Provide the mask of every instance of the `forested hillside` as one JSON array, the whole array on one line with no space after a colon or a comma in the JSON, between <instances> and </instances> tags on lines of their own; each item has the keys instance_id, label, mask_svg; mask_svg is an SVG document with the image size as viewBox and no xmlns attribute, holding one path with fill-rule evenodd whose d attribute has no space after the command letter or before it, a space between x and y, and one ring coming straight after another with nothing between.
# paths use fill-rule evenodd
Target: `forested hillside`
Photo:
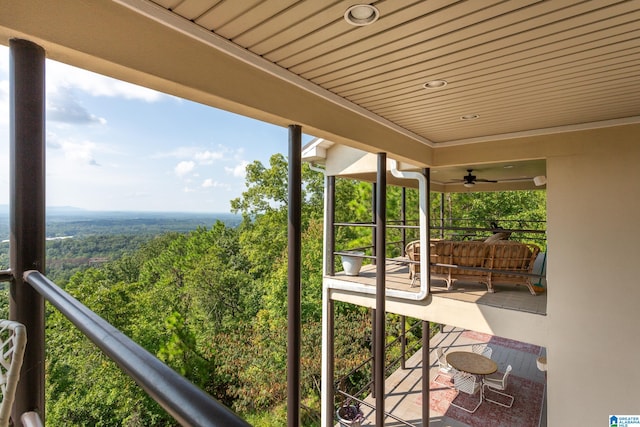
<instances>
[{"instance_id":1,"label":"forested hillside","mask_svg":"<svg viewBox=\"0 0 640 427\"><path fill-rule=\"evenodd\" d=\"M287 161L282 155L273 155L268 166L255 162L247 167L246 190L240 198L232 201L232 208L244 218L237 227L218 222L211 227L200 227L188 233L167 233L138 241L139 249L132 251L121 248L116 237L107 244L120 256L106 262L83 268L68 278L58 273L57 283L109 322L199 386L257 426L286 426L287 259ZM165 426L174 424L173 420L72 327L58 311L47 308L47 426ZM302 340L302 384L304 426L319 425L321 320L323 176L304 165L303 169ZM544 217L544 196L539 192L491 193L482 196L454 195L447 199L449 216L460 217L477 213L479 219ZM336 308L336 378L366 360L370 352L370 315L368 310L347 304L338 304ZM371 184L338 179L336 221L366 222L371 220ZM344 227L337 232L338 247L344 249L371 244L370 230ZM391 189L388 198L389 219L398 218L400 209L400 189ZM410 218L417 218L417 194L408 190L407 212ZM370 375L365 371L349 380L354 390ZM435 216L440 215L439 198L434 198L432 209ZM389 316L390 332L396 327L397 317ZM419 333L409 339L419 340Z\"/></svg>"},{"instance_id":2,"label":"forested hillside","mask_svg":"<svg viewBox=\"0 0 640 427\"><path fill-rule=\"evenodd\" d=\"M142 244L159 235L167 232L186 233L200 227L209 227L218 221L235 228L241 221L241 216L227 213L207 214L179 213L115 212L85 211L81 209L63 208L48 208L46 222L46 260L48 277L59 283L66 282L75 272L110 261L114 261L123 255L138 250ZM8 206L0 204L0 269L9 268L9 225Z\"/></svg>"}]
</instances>

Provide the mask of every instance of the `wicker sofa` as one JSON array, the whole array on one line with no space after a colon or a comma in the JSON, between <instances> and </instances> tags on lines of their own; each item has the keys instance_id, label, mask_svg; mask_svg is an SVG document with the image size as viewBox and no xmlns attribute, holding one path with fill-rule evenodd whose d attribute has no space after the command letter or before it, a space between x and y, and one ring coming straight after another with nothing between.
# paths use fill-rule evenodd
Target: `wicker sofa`
<instances>
[{"instance_id":1,"label":"wicker sofa","mask_svg":"<svg viewBox=\"0 0 640 427\"><path fill-rule=\"evenodd\" d=\"M431 274L432 279L440 279L445 281L449 290L456 280L475 281L485 284L489 292L494 293L494 284L501 284L526 285L532 295L536 295L531 277L508 273L532 273L535 260L540 250L536 245L508 240L500 240L492 239L488 241L455 241L443 240L430 242ZM406 253L410 260L419 261L419 241L408 243ZM410 278L415 278L419 272L419 264L410 264Z\"/></svg>"}]
</instances>

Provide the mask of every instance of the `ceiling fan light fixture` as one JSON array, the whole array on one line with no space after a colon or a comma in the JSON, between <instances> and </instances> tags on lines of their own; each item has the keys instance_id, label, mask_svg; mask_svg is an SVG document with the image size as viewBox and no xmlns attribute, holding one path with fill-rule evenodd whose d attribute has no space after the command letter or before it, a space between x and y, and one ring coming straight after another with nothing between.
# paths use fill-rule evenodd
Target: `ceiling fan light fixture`
<instances>
[{"instance_id":1,"label":"ceiling fan light fixture","mask_svg":"<svg viewBox=\"0 0 640 427\"><path fill-rule=\"evenodd\" d=\"M344 19L350 24L356 26L364 26L369 25L376 21L379 17L379 10L372 5L366 4L358 4L352 6L347 9L344 15Z\"/></svg>"},{"instance_id":2,"label":"ceiling fan light fixture","mask_svg":"<svg viewBox=\"0 0 640 427\"><path fill-rule=\"evenodd\" d=\"M463 185L464 187L469 188L473 188L475 184L474 182L465 182Z\"/></svg>"}]
</instances>

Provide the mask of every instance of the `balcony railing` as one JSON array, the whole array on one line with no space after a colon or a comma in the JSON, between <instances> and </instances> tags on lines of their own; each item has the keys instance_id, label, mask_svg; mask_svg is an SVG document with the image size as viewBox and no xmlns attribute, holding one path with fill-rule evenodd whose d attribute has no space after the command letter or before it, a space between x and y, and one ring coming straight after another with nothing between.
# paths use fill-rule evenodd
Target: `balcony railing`
<instances>
[{"instance_id":1,"label":"balcony railing","mask_svg":"<svg viewBox=\"0 0 640 427\"><path fill-rule=\"evenodd\" d=\"M56 285L39 271L27 271L24 275L25 282L32 286L42 297L56 308L128 375L140 386L179 423L186 426L250 426L247 422L173 370L110 324Z\"/></svg>"},{"instance_id":2,"label":"balcony railing","mask_svg":"<svg viewBox=\"0 0 640 427\"><path fill-rule=\"evenodd\" d=\"M457 219L447 221L455 225L429 228L431 234L435 234L449 240L464 240L483 239L496 232L508 232L513 240L524 241L537 244L545 253L546 239L545 221L504 220L500 223L512 223L513 228L493 228L458 225L471 220ZM398 262L397 255L406 256L405 248L409 240L405 232L409 230L418 230L419 226L406 224L410 220L391 221L386 224L387 230L402 230L402 240L385 241L386 256L390 253L390 257L385 258L386 262ZM335 256L347 255L371 260L374 264L376 259L375 244L358 247L332 251L332 263L335 263ZM541 280L545 278L545 274L534 274L475 267L459 267L467 270L490 271L500 273L531 277ZM340 227L371 228L375 230L376 224L372 223L360 223L334 222L334 228ZM456 265L431 263L430 266L440 266L458 268ZM402 260L403 264L416 264L420 261ZM353 251L365 251L363 255L354 254ZM365 253L371 250L371 256Z\"/></svg>"},{"instance_id":3,"label":"balcony railing","mask_svg":"<svg viewBox=\"0 0 640 427\"><path fill-rule=\"evenodd\" d=\"M385 376L386 377L399 366L401 369L405 369L405 363L407 359L407 353L413 353L419 349L422 343L418 340L407 348L407 333L417 331L422 326L420 322L416 323L407 330L405 316L401 316L400 320L401 324L401 331L396 337L385 344L385 352L398 345L400 346L400 355L397 357L386 362L384 366ZM374 381L373 377L357 391L344 390L344 383L354 374L364 369L375 362L373 355L361 363L339 378L334 381L334 385L335 391L345 397L346 401L358 402L360 404L375 410L375 406L367 402L362 398L371 392L373 396L374 390ZM413 424L389 412L385 411L385 415L402 425L413 427Z\"/></svg>"}]
</instances>

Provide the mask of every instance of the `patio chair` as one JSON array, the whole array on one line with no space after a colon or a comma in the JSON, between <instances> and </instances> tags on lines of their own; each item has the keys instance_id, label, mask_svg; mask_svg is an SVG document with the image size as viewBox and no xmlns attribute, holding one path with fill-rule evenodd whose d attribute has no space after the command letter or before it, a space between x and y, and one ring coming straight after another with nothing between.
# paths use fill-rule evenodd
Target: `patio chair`
<instances>
[{"instance_id":1,"label":"patio chair","mask_svg":"<svg viewBox=\"0 0 640 427\"><path fill-rule=\"evenodd\" d=\"M509 399L509 403L507 404L503 403L487 398L485 392L485 400L490 402L507 408L511 408L513 404L514 400L514 396L504 393L507 387L507 382L509 375L512 370L512 366L509 364L504 373L501 377L495 377L488 376L483 379L483 393L485 387L493 392L501 395Z\"/></svg>"},{"instance_id":2,"label":"patio chair","mask_svg":"<svg viewBox=\"0 0 640 427\"><path fill-rule=\"evenodd\" d=\"M451 381L454 375L454 374L458 372L457 370L447 363L443 348L436 348L436 353L438 365L438 373L432 382L451 388L450 384L438 381L439 376L445 376Z\"/></svg>"},{"instance_id":3,"label":"patio chair","mask_svg":"<svg viewBox=\"0 0 640 427\"><path fill-rule=\"evenodd\" d=\"M491 358L492 354L492 348L485 344L473 344L472 347L472 352L479 354L488 358Z\"/></svg>"},{"instance_id":4,"label":"patio chair","mask_svg":"<svg viewBox=\"0 0 640 427\"><path fill-rule=\"evenodd\" d=\"M458 371L453 378L454 382L454 386L459 392L463 392L471 395L475 395L480 389L482 385L481 381L474 375L469 374ZM478 409L482 402L482 393L477 393L481 396L477 404L474 408L470 409L454 403L455 399L451 401L451 405L452 405L469 413L474 413Z\"/></svg>"},{"instance_id":5,"label":"patio chair","mask_svg":"<svg viewBox=\"0 0 640 427\"><path fill-rule=\"evenodd\" d=\"M420 261L420 242L418 239L407 244L405 248L405 252L410 261ZM415 282L418 278L420 273L420 263L409 263L409 277L412 281L410 287L413 287Z\"/></svg>"},{"instance_id":6,"label":"patio chair","mask_svg":"<svg viewBox=\"0 0 640 427\"><path fill-rule=\"evenodd\" d=\"M26 330L25 326L18 322L7 320L0 320L0 390L2 393L2 401L0 404L0 427L8 427L11 410L14 400L17 385L23 360L26 343Z\"/></svg>"}]
</instances>

